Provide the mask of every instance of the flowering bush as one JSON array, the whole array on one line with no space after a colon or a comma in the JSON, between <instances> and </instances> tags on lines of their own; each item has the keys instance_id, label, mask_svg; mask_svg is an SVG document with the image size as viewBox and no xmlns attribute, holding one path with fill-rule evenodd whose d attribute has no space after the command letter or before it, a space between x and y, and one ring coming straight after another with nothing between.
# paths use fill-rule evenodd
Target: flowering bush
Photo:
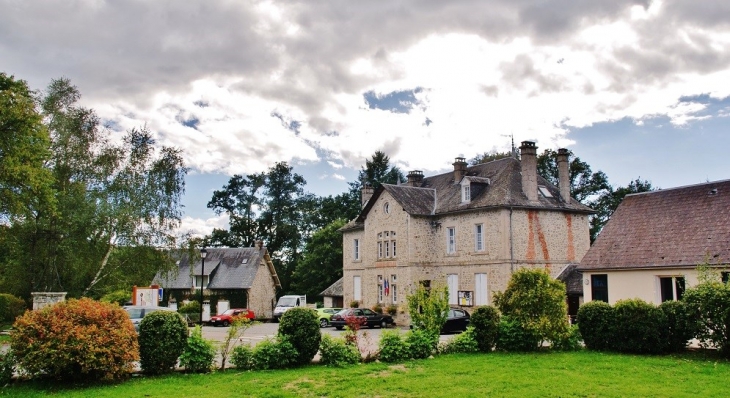
<instances>
[{"instance_id":1,"label":"flowering bush","mask_svg":"<svg viewBox=\"0 0 730 398\"><path fill-rule=\"evenodd\" d=\"M59 379L73 380L78 379L107 380L118 379L128 375L133 369L133 362L139 360L138 345L135 330L126 312L117 305L99 302L89 299L72 299L35 311L29 311L17 318L11 336L11 347L20 368L32 377L45 375Z\"/></svg>"}]
</instances>

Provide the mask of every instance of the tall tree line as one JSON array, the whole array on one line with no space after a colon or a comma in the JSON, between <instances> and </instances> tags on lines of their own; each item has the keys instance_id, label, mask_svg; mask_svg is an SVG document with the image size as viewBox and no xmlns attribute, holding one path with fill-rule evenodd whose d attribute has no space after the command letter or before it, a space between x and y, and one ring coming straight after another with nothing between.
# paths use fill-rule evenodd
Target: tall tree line
<instances>
[{"instance_id":1,"label":"tall tree line","mask_svg":"<svg viewBox=\"0 0 730 398\"><path fill-rule=\"evenodd\" d=\"M151 132L144 128L127 131L119 143L113 143L111 131L102 127L99 119L93 110L79 106L80 92L68 79L53 80L44 93L35 93L22 81L0 72L0 130L2 144L12 150L0 150L0 193L3 197L2 215L5 221L0 231L0 289L27 298L31 291L66 291L70 297L88 296L97 297L111 290L149 283L157 269L171 265L159 247L173 247L176 242L175 232L181 217L180 199L184 191L184 179L187 172L179 149L157 146Z\"/></svg>"}]
</instances>

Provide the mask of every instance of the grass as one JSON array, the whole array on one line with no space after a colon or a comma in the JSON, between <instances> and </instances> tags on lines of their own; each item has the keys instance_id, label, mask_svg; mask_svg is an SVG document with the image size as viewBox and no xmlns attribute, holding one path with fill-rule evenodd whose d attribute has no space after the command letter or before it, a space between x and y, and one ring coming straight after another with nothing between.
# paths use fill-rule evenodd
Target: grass
<instances>
[{"instance_id":1,"label":"grass","mask_svg":"<svg viewBox=\"0 0 730 398\"><path fill-rule=\"evenodd\" d=\"M677 356L636 356L583 351L567 353L445 355L430 359L397 364L372 363L336 369L316 365L283 371L242 372L234 370L205 375L175 374L157 377L135 377L131 380L116 384L87 386L38 382L18 382L0 390L0 396L13 397L149 397L297 397L470 397L479 396L522 397L622 397L626 396L669 397L723 396L727 394L726 386L730 371L730 363L697 354Z\"/></svg>"}]
</instances>

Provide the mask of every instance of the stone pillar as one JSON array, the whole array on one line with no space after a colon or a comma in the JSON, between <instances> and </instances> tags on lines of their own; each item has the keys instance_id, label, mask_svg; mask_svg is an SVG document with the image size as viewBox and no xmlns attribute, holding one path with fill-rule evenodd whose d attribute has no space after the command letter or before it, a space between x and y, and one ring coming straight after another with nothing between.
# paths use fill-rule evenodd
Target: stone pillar
<instances>
[{"instance_id":1,"label":"stone pillar","mask_svg":"<svg viewBox=\"0 0 730 398\"><path fill-rule=\"evenodd\" d=\"M66 292L32 292L33 306L33 310L38 310L65 300Z\"/></svg>"},{"instance_id":2,"label":"stone pillar","mask_svg":"<svg viewBox=\"0 0 730 398\"><path fill-rule=\"evenodd\" d=\"M520 146L521 156L522 189L529 201L537 201L537 163L536 158L537 148L535 142L529 141L523 141Z\"/></svg>"},{"instance_id":3,"label":"stone pillar","mask_svg":"<svg viewBox=\"0 0 730 398\"><path fill-rule=\"evenodd\" d=\"M415 171L410 171L407 176L408 181L407 185L414 187L420 186L423 180L424 176L422 171L418 170L413 170Z\"/></svg>"},{"instance_id":4,"label":"stone pillar","mask_svg":"<svg viewBox=\"0 0 730 398\"><path fill-rule=\"evenodd\" d=\"M459 183L466 173L467 165L465 158L461 157L457 157L453 163L454 169L454 182Z\"/></svg>"},{"instance_id":5,"label":"stone pillar","mask_svg":"<svg viewBox=\"0 0 730 398\"><path fill-rule=\"evenodd\" d=\"M361 195L362 207L364 208L367 203L374 193L374 190L372 186L368 183L364 182L362 187L361 190Z\"/></svg>"}]
</instances>

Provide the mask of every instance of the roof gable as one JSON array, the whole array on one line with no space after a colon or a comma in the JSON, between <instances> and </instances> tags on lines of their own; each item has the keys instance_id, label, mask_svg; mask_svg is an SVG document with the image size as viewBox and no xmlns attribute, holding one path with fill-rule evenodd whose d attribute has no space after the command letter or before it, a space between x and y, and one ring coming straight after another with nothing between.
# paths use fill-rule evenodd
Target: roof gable
<instances>
[{"instance_id":1,"label":"roof gable","mask_svg":"<svg viewBox=\"0 0 730 398\"><path fill-rule=\"evenodd\" d=\"M619 269L665 267L693 267L708 260L712 263L730 263L730 180L726 180L626 196L582 260L579 269Z\"/></svg>"}]
</instances>

